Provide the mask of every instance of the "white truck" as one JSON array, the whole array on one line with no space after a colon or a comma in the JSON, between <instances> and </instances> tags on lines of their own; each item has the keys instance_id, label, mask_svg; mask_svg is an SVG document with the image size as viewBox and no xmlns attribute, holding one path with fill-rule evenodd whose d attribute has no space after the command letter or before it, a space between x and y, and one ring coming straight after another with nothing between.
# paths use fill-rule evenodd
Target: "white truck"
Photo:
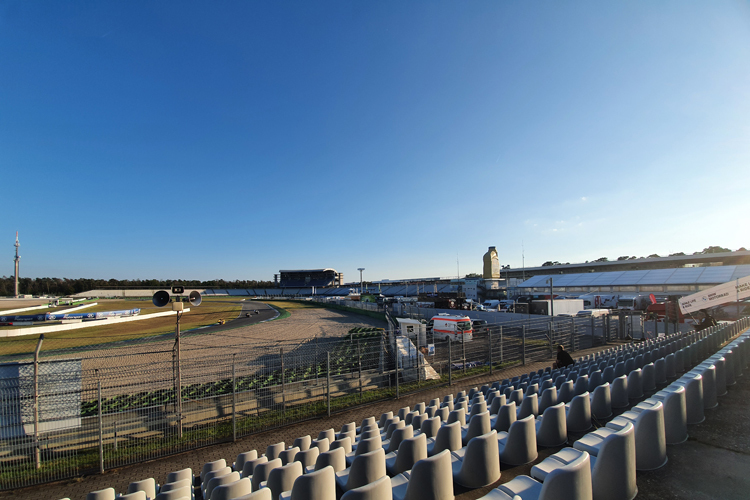
<instances>
[{"instance_id":1,"label":"white truck","mask_svg":"<svg viewBox=\"0 0 750 500\"><path fill-rule=\"evenodd\" d=\"M645 312L650 304L654 303L649 294L633 294L631 295L620 295L617 302L617 308L621 310L635 311L636 310Z\"/></svg>"},{"instance_id":2,"label":"white truck","mask_svg":"<svg viewBox=\"0 0 750 500\"><path fill-rule=\"evenodd\" d=\"M492 310L497 311L500 304L500 300L486 300L481 304L484 309L484 310L488 311Z\"/></svg>"},{"instance_id":3,"label":"white truck","mask_svg":"<svg viewBox=\"0 0 750 500\"><path fill-rule=\"evenodd\" d=\"M570 316L574 316L581 310L583 310L583 300L579 299L559 299L554 301L548 300L532 300L529 306L529 314L536 314L551 316L553 312L555 316L563 315Z\"/></svg>"},{"instance_id":4,"label":"white truck","mask_svg":"<svg viewBox=\"0 0 750 500\"><path fill-rule=\"evenodd\" d=\"M468 316L462 315L451 315L443 313L432 317L428 323L427 329L432 331L434 339L449 340L452 342L459 341L463 341L467 342L472 340L473 336L473 332L471 320Z\"/></svg>"}]
</instances>

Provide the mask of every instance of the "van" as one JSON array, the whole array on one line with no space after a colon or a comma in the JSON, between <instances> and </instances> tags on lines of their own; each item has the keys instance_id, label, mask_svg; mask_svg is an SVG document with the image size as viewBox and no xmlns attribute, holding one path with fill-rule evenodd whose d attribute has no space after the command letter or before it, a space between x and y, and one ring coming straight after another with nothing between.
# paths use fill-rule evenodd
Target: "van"
<instances>
[{"instance_id":1,"label":"van","mask_svg":"<svg viewBox=\"0 0 750 500\"><path fill-rule=\"evenodd\" d=\"M434 339L448 340L453 341L471 341L473 337L473 332L471 319L467 316L463 315L455 315L441 314L432 317L429 323L431 326Z\"/></svg>"},{"instance_id":2,"label":"van","mask_svg":"<svg viewBox=\"0 0 750 500\"><path fill-rule=\"evenodd\" d=\"M602 317L608 315L610 311L607 309L585 309L587 310L582 310L577 313L576 317Z\"/></svg>"}]
</instances>

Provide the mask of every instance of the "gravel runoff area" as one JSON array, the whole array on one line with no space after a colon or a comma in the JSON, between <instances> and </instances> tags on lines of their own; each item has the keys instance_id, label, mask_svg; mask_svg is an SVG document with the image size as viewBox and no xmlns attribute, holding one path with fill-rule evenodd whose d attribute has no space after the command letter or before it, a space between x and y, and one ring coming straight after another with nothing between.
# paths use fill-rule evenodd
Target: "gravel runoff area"
<instances>
[{"instance_id":1,"label":"gravel runoff area","mask_svg":"<svg viewBox=\"0 0 750 500\"><path fill-rule=\"evenodd\" d=\"M224 356L254 348L279 344L300 343L316 337L320 339L338 338L343 337L354 327L386 327L386 322L358 314L323 308L305 308L292 310L290 317L211 333L204 333L199 329L181 333L181 357L188 364L191 359L200 359L210 356ZM112 363L111 358L116 357L120 366L139 365L153 361L171 360L171 354L174 343L174 339L169 337L162 340L139 342L133 342L115 347L95 348L61 356L66 358L74 357L83 359L83 369L107 368ZM258 309L271 307L262 303L255 303Z\"/></svg>"},{"instance_id":2,"label":"gravel runoff area","mask_svg":"<svg viewBox=\"0 0 750 500\"><path fill-rule=\"evenodd\" d=\"M657 471L638 473L638 499L746 499L750 486L750 421L747 417L750 408L750 368L719 400L719 406L713 410L706 410L706 422L689 428L690 438L686 443L668 446L669 463ZM222 458L231 463L238 453L254 449L263 452L268 445L282 441L290 444L296 437L309 434L315 437L320 430L331 428L340 429L343 424L352 421L359 423L366 417L402 407L460 391L548 366L550 361L515 367L456 383L451 387L443 386L403 396L398 400L388 400L354 408L333 415L269 430L243 438L235 442L216 445L87 477L22 489L0 492L0 498L12 498L16 500L69 498L73 500L84 500L88 492L112 486L118 493L125 491L129 482L151 477L162 483L169 471L190 467L197 473L204 463ZM539 458L531 464L514 467L503 466L501 480L486 487L468 491L456 487L454 492L457 500L475 500L485 495L493 488L519 475L529 474L531 467L560 449L539 449ZM601 347L575 352L576 357L601 350ZM584 434L570 434L569 446Z\"/></svg>"}]
</instances>

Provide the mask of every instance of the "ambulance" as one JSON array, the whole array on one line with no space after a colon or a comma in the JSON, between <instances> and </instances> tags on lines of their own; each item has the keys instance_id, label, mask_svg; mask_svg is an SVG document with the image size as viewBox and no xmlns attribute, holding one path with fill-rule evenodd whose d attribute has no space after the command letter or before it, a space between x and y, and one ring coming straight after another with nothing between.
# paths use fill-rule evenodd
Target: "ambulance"
<instances>
[{"instance_id":1,"label":"ambulance","mask_svg":"<svg viewBox=\"0 0 750 500\"><path fill-rule=\"evenodd\" d=\"M468 316L462 315L452 315L443 313L432 317L428 324L428 330L432 331L435 340L465 341L467 342L473 340L473 332L471 320Z\"/></svg>"}]
</instances>

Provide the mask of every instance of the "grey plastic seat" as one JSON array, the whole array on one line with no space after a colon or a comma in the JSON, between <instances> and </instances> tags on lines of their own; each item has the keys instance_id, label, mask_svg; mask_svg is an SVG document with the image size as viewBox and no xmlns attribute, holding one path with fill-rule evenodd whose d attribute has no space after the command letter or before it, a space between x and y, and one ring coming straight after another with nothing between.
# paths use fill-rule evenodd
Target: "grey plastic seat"
<instances>
[{"instance_id":1,"label":"grey plastic seat","mask_svg":"<svg viewBox=\"0 0 750 500\"><path fill-rule=\"evenodd\" d=\"M597 368L593 373L589 374L587 391L592 392L597 387L601 385L605 382L603 379L602 372Z\"/></svg>"},{"instance_id":2,"label":"grey plastic seat","mask_svg":"<svg viewBox=\"0 0 750 500\"><path fill-rule=\"evenodd\" d=\"M624 408L629 406L629 402L627 380L627 376L624 375L616 377L612 383L610 388L611 402L611 406L614 408Z\"/></svg>"},{"instance_id":3,"label":"grey plastic seat","mask_svg":"<svg viewBox=\"0 0 750 500\"><path fill-rule=\"evenodd\" d=\"M378 427L383 428L387 420L393 418L393 413L392 411L388 411L381 414L381 416L378 422Z\"/></svg>"},{"instance_id":4,"label":"grey plastic seat","mask_svg":"<svg viewBox=\"0 0 750 500\"><path fill-rule=\"evenodd\" d=\"M160 488L160 492L164 492L187 487L192 491L193 486L193 482L190 478L186 478L175 482L162 484ZM227 467L226 469L226 473L230 473L231 469Z\"/></svg>"},{"instance_id":5,"label":"grey plastic seat","mask_svg":"<svg viewBox=\"0 0 750 500\"><path fill-rule=\"evenodd\" d=\"M314 467L312 470L306 469L308 473L314 470L319 470L327 466L331 466L335 472L339 472L345 470L347 466L346 461L346 454L344 448L337 448L319 454Z\"/></svg>"},{"instance_id":6,"label":"grey plastic seat","mask_svg":"<svg viewBox=\"0 0 750 500\"><path fill-rule=\"evenodd\" d=\"M654 470L666 465L667 461L663 406L660 401L655 401L650 408L644 407L640 412L630 411L626 412L607 423L606 427L615 431L625 428L628 423L632 423L635 429L636 469L643 471Z\"/></svg>"},{"instance_id":7,"label":"grey plastic seat","mask_svg":"<svg viewBox=\"0 0 750 500\"><path fill-rule=\"evenodd\" d=\"M432 438L436 437L441 425L440 417L433 417L424 420L420 428L420 432L426 435L427 438Z\"/></svg>"},{"instance_id":8,"label":"grey plastic seat","mask_svg":"<svg viewBox=\"0 0 750 500\"><path fill-rule=\"evenodd\" d=\"M203 497L207 499L212 498L212 492L219 486L228 484L236 482L241 479L239 473L235 471L229 473L212 477L208 481L204 483L205 487L203 491Z\"/></svg>"},{"instance_id":9,"label":"grey plastic seat","mask_svg":"<svg viewBox=\"0 0 750 500\"><path fill-rule=\"evenodd\" d=\"M442 422L446 422L450 413L450 410L446 407L441 407L443 408L438 408L433 416L434 417L440 417L441 421Z\"/></svg>"},{"instance_id":10,"label":"grey plastic seat","mask_svg":"<svg viewBox=\"0 0 750 500\"><path fill-rule=\"evenodd\" d=\"M637 495L636 470L636 455L635 432L634 426L630 422L619 430L612 432L606 427L588 434L574 444L574 448L588 451L592 456L592 467L593 499L598 500L632 500Z\"/></svg>"},{"instance_id":11,"label":"grey plastic seat","mask_svg":"<svg viewBox=\"0 0 750 500\"><path fill-rule=\"evenodd\" d=\"M654 369L655 385L661 385L667 383L666 362L665 358L659 358L654 361Z\"/></svg>"},{"instance_id":12,"label":"grey plastic seat","mask_svg":"<svg viewBox=\"0 0 750 500\"><path fill-rule=\"evenodd\" d=\"M538 446L547 447L556 447L561 446L567 442L567 432L565 404L561 402L555 405L548 407L541 416L537 418L535 422L536 438Z\"/></svg>"},{"instance_id":13,"label":"grey plastic seat","mask_svg":"<svg viewBox=\"0 0 750 500\"><path fill-rule=\"evenodd\" d=\"M345 453L350 453L352 450L352 440L349 436L332 441L329 451L333 449L339 448L343 448L345 451Z\"/></svg>"},{"instance_id":14,"label":"grey plastic seat","mask_svg":"<svg viewBox=\"0 0 750 500\"><path fill-rule=\"evenodd\" d=\"M501 407L492 424L492 428L499 432L506 432L517 419L516 404L512 401Z\"/></svg>"},{"instance_id":15,"label":"grey plastic seat","mask_svg":"<svg viewBox=\"0 0 750 500\"><path fill-rule=\"evenodd\" d=\"M352 489L347 491L341 496L341 500L392 500L392 487L391 478L387 475L379 479L361 487Z\"/></svg>"},{"instance_id":16,"label":"grey plastic seat","mask_svg":"<svg viewBox=\"0 0 750 500\"><path fill-rule=\"evenodd\" d=\"M471 418L467 426L462 427L462 442L464 446L474 437L486 434L491 431L490 416L489 411L485 411L485 412L475 415Z\"/></svg>"},{"instance_id":17,"label":"grey plastic seat","mask_svg":"<svg viewBox=\"0 0 750 500\"><path fill-rule=\"evenodd\" d=\"M412 419L411 424L414 428L417 431L422 430L421 429L423 422L430 418L427 414L428 413L423 413L416 416Z\"/></svg>"},{"instance_id":18,"label":"grey plastic seat","mask_svg":"<svg viewBox=\"0 0 750 500\"><path fill-rule=\"evenodd\" d=\"M404 439L408 439L414 437L414 430L413 426L409 425L402 428L395 430L392 435L390 440L382 443L382 447L386 450L386 453L389 453L397 451L399 446Z\"/></svg>"},{"instance_id":19,"label":"grey plastic seat","mask_svg":"<svg viewBox=\"0 0 750 500\"><path fill-rule=\"evenodd\" d=\"M204 496L204 497L208 498L210 496L205 493L210 482L212 478L218 477L225 476L233 472L230 467L223 467L225 468L213 470L205 473L203 480L200 485L200 488ZM182 481L187 481L190 485L192 481L187 478L180 481L173 482L167 484L178 484ZM164 484L161 489L164 490Z\"/></svg>"},{"instance_id":20,"label":"grey plastic seat","mask_svg":"<svg viewBox=\"0 0 750 500\"><path fill-rule=\"evenodd\" d=\"M369 429L359 434L357 442L352 446L355 451L361 441L376 438L381 440L381 433L377 428L373 429Z\"/></svg>"},{"instance_id":21,"label":"grey plastic seat","mask_svg":"<svg viewBox=\"0 0 750 500\"><path fill-rule=\"evenodd\" d=\"M665 437L667 444L677 444L685 442L688 438L687 415L685 387L681 386L677 386L668 388L657 393L651 398L644 401L644 405L640 403L633 408L633 411L638 411L651 405L656 401L661 401L664 407Z\"/></svg>"},{"instance_id":22,"label":"grey plastic seat","mask_svg":"<svg viewBox=\"0 0 750 500\"><path fill-rule=\"evenodd\" d=\"M458 450L462 447L461 432L461 427L459 422L452 422L454 423L444 425L440 427L435 438L428 439L427 445L428 451L428 456L432 456L437 454L444 450L448 450L450 452Z\"/></svg>"},{"instance_id":23,"label":"grey plastic seat","mask_svg":"<svg viewBox=\"0 0 750 500\"><path fill-rule=\"evenodd\" d=\"M421 414L417 411L411 411L405 415L404 421L406 425L411 425L414 418L420 415Z\"/></svg>"},{"instance_id":24,"label":"grey plastic seat","mask_svg":"<svg viewBox=\"0 0 750 500\"><path fill-rule=\"evenodd\" d=\"M372 425L376 425L377 427L378 422L375 418L374 416L370 416L363 419L362 423L359 425L361 426L356 429L357 434L361 433L364 428Z\"/></svg>"},{"instance_id":25,"label":"grey plastic seat","mask_svg":"<svg viewBox=\"0 0 750 500\"><path fill-rule=\"evenodd\" d=\"M673 383L670 387L682 386L685 388L687 420L687 424L697 424L702 423L705 419L703 396L703 391L702 376L699 374L692 374L688 373Z\"/></svg>"},{"instance_id":26,"label":"grey plastic seat","mask_svg":"<svg viewBox=\"0 0 750 500\"><path fill-rule=\"evenodd\" d=\"M298 452L294 457L294 461L300 462L305 470L308 467L314 467L315 464L320 453L319 449L315 447L312 447L307 450Z\"/></svg>"},{"instance_id":27,"label":"grey plastic seat","mask_svg":"<svg viewBox=\"0 0 750 500\"><path fill-rule=\"evenodd\" d=\"M362 440L354 451L350 453L346 454L346 461L347 465L351 465L355 457L362 454L371 452L383 447L383 445L379 435L378 437L369 439Z\"/></svg>"},{"instance_id":28,"label":"grey plastic seat","mask_svg":"<svg viewBox=\"0 0 750 500\"><path fill-rule=\"evenodd\" d=\"M282 459L282 464L285 465L289 464L295 461L295 457L297 453L301 450L297 447L293 447L287 449L280 452L278 458Z\"/></svg>"},{"instance_id":29,"label":"grey plastic seat","mask_svg":"<svg viewBox=\"0 0 750 500\"><path fill-rule=\"evenodd\" d=\"M382 439L386 440L390 439L392 435L395 430L403 428L407 426L403 420L399 420L388 425L386 432L381 435Z\"/></svg>"},{"instance_id":30,"label":"grey plastic seat","mask_svg":"<svg viewBox=\"0 0 750 500\"><path fill-rule=\"evenodd\" d=\"M274 469L282 466L281 459L277 458L272 460L262 463L256 465L251 479L253 491L257 491L261 487L261 483L267 480L271 471Z\"/></svg>"},{"instance_id":31,"label":"grey plastic seat","mask_svg":"<svg viewBox=\"0 0 750 500\"><path fill-rule=\"evenodd\" d=\"M507 397L508 402L515 402L516 406L520 406L524 396L523 390L519 389L516 389L511 392L508 398Z\"/></svg>"},{"instance_id":32,"label":"grey plastic seat","mask_svg":"<svg viewBox=\"0 0 750 500\"><path fill-rule=\"evenodd\" d=\"M574 391L575 395L580 395L584 393L584 392L588 392L589 383L589 379L588 375L580 375L575 381L574 387Z\"/></svg>"},{"instance_id":33,"label":"grey plastic seat","mask_svg":"<svg viewBox=\"0 0 750 500\"><path fill-rule=\"evenodd\" d=\"M338 434L347 434L353 431L356 433L357 425L356 427L356 422L351 422L343 424L341 429Z\"/></svg>"},{"instance_id":34,"label":"grey plastic seat","mask_svg":"<svg viewBox=\"0 0 750 500\"><path fill-rule=\"evenodd\" d=\"M320 431L318 437L319 440L324 438L328 439L329 443L329 445L332 443L336 440L335 430L332 428L322 431Z\"/></svg>"},{"instance_id":35,"label":"grey plastic seat","mask_svg":"<svg viewBox=\"0 0 750 500\"><path fill-rule=\"evenodd\" d=\"M271 490L267 488L261 488L260 490L252 492L252 493L238 497L232 500L272 500Z\"/></svg>"},{"instance_id":36,"label":"grey plastic seat","mask_svg":"<svg viewBox=\"0 0 750 500\"><path fill-rule=\"evenodd\" d=\"M293 487L294 483L297 478L303 475L303 471L301 463L297 462L292 462L290 464L272 469L269 473L265 486L271 490L273 500L277 500L283 491L290 491Z\"/></svg>"},{"instance_id":37,"label":"grey plastic seat","mask_svg":"<svg viewBox=\"0 0 750 500\"><path fill-rule=\"evenodd\" d=\"M111 488L107 488L90 492L86 495L86 500L114 500L116 495L114 489L110 487Z\"/></svg>"},{"instance_id":38,"label":"grey plastic seat","mask_svg":"<svg viewBox=\"0 0 750 500\"><path fill-rule=\"evenodd\" d=\"M311 443L311 448L313 447L318 449L320 453L327 452L330 448L330 441L326 438L313 439Z\"/></svg>"},{"instance_id":39,"label":"grey plastic seat","mask_svg":"<svg viewBox=\"0 0 750 500\"><path fill-rule=\"evenodd\" d=\"M342 471L336 473L336 482L339 488L342 492L363 486L376 480L386 475L385 452L382 448L377 450L357 456L350 467Z\"/></svg>"},{"instance_id":40,"label":"grey plastic seat","mask_svg":"<svg viewBox=\"0 0 750 500\"><path fill-rule=\"evenodd\" d=\"M251 451L240 453L232 464L231 468L235 471L242 472L245 462L252 460L258 459L258 454L256 450L251 450Z\"/></svg>"},{"instance_id":41,"label":"grey plastic seat","mask_svg":"<svg viewBox=\"0 0 750 500\"><path fill-rule=\"evenodd\" d=\"M572 381L568 380L568 381L564 382L558 390L558 400L565 403L569 403L575 395L574 384Z\"/></svg>"},{"instance_id":42,"label":"grey plastic seat","mask_svg":"<svg viewBox=\"0 0 750 500\"><path fill-rule=\"evenodd\" d=\"M490 415L497 415L501 407L505 405L507 400L506 396L504 394L500 394L493 398L490 404Z\"/></svg>"},{"instance_id":43,"label":"grey plastic seat","mask_svg":"<svg viewBox=\"0 0 750 500\"><path fill-rule=\"evenodd\" d=\"M612 410L610 384L605 382L594 389L590 396L590 401L591 413L594 418L601 419L609 418L613 414Z\"/></svg>"},{"instance_id":44,"label":"grey plastic seat","mask_svg":"<svg viewBox=\"0 0 750 500\"><path fill-rule=\"evenodd\" d=\"M424 413L426 409L426 404L423 402L419 402L421 403L417 403L414 408L413 411L417 411L421 414L423 414Z\"/></svg>"},{"instance_id":45,"label":"grey plastic seat","mask_svg":"<svg viewBox=\"0 0 750 500\"><path fill-rule=\"evenodd\" d=\"M252 487L251 480L247 478L243 478L236 481L222 484L215 487L210 496L210 500L233 500L239 497L252 493Z\"/></svg>"},{"instance_id":46,"label":"grey plastic seat","mask_svg":"<svg viewBox=\"0 0 750 500\"><path fill-rule=\"evenodd\" d=\"M134 492L120 495L116 498L119 500L152 500L145 495L147 494L143 491L139 490Z\"/></svg>"},{"instance_id":47,"label":"grey plastic seat","mask_svg":"<svg viewBox=\"0 0 750 500\"><path fill-rule=\"evenodd\" d=\"M630 372L627 376L628 395L629 399L634 399L638 400L644 397L643 388L642 371L639 367Z\"/></svg>"},{"instance_id":48,"label":"grey plastic seat","mask_svg":"<svg viewBox=\"0 0 750 500\"><path fill-rule=\"evenodd\" d=\"M430 418L434 417L437 410L438 410L438 406L436 405L434 406L428 406L425 410L424 415L425 415L429 418Z\"/></svg>"},{"instance_id":49,"label":"grey plastic seat","mask_svg":"<svg viewBox=\"0 0 750 500\"><path fill-rule=\"evenodd\" d=\"M305 451L309 449L312 443L312 439L310 435L305 435L307 436L302 436L295 439L293 443L292 447L298 447L300 451Z\"/></svg>"},{"instance_id":50,"label":"grey plastic seat","mask_svg":"<svg viewBox=\"0 0 750 500\"><path fill-rule=\"evenodd\" d=\"M268 459L266 456L262 456L255 459L246 461L243 465L242 473L242 477L252 477L254 469L257 464L264 463L268 463Z\"/></svg>"},{"instance_id":51,"label":"grey plastic seat","mask_svg":"<svg viewBox=\"0 0 750 500\"><path fill-rule=\"evenodd\" d=\"M498 432L498 442L500 461L509 465L522 465L531 462L538 456L536 442L536 436L535 421L533 416L518 420L512 424L508 432Z\"/></svg>"},{"instance_id":52,"label":"grey plastic seat","mask_svg":"<svg viewBox=\"0 0 750 500\"><path fill-rule=\"evenodd\" d=\"M226 460L222 458L215 461L205 463L202 468L200 474L200 478L201 482L202 482L206 473L210 472L215 470L222 469L227 466ZM169 482L175 482L173 481L166 481Z\"/></svg>"},{"instance_id":53,"label":"grey plastic seat","mask_svg":"<svg viewBox=\"0 0 750 500\"><path fill-rule=\"evenodd\" d=\"M282 492L278 499L283 500L336 500L336 489L335 472L331 466L327 466L319 470L309 473L299 477L295 480L291 491Z\"/></svg>"},{"instance_id":54,"label":"grey plastic seat","mask_svg":"<svg viewBox=\"0 0 750 500\"><path fill-rule=\"evenodd\" d=\"M193 476L192 469L190 468L186 468L177 471L173 471L168 474L165 483L169 483L178 481L186 478L192 480Z\"/></svg>"},{"instance_id":55,"label":"grey plastic seat","mask_svg":"<svg viewBox=\"0 0 750 500\"><path fill-rule=\"evenodd\" d=\"M451 454L446 449L438 454L418 461L411 470L408 478L402 473L392 479L392 494L393 500L454 500L454 496L451 461Z\"/></svg>"},{"instance_id":56,"label":"grey plastic seat","mask_svg":"<svg viewBox=\"0 0 750 500\"><path fill-rule=\"evenodd\" d=\"M530 395L525 396L521 403L521 405L517 411L517 419L521 419L526 417L530 415L537 416L539 412L538 399L538 395L535 393Z\"/></svg>"},{"instance_id":57,"label":"grey plastic seat","mask_svg":"<svg viewBox=\"0 0 750 500\"><path fill-rule=\"evenodd\" d=\"M590 454L566 447L567 454L573 456L572 460L565 462L556 459L554 455L544 460L540 465L544 464L546 471L543 483L536 480L531 477L521 475L491 491L482 498L488 500L512 500L516 499L527 500L537 499L542 500L572 499L579 500L592 500L592 485L590 459ZM532 475L539 475L536 465L532 470Z\"/></svg>"},{"instance_id":58,"label":"grey plastic seat","mask_svg":"<svg viewBox=\"0 0 750 500\"><path fill-rule=\"evenodd\" d=\"M487 412L488 410L486 401L480 401L471 405L469 414L467 418L470 420L472 416L482 413Z\"/></svg>"},{"instance_id":59,"label":"grey plastic seat","mask_svg":"<svg viewBox=\"0 0 750 500\"><path fill-rule=\"evenodd\" d=\"M655 367L653 363L648 363L643 366L642 371L642 387L645 392L649 392L654 391L656 387Z\"/></svg>"},{"instance_id":60,"label":"grey plastic seat","mask_svg":"<svg viewBox=\"0 0 750 500\"><path fill-rule=\"evenodd\" d=\"M538 413L542 413L549 407L557 404L557 389L553 386L551 386L542 390L541 396L538 403Z\"/></svg>"},{"instance_id":61,"label":"grey plastic seat","mask_svg":"<svg viewBox=\"0 0 750 500\"><path fill-rule=\"evenodd\" d=\"M607 366L603 369L602 374L602 381L605 381L611 384L613 381L615 377L615 373L614 366Z\"/></svg>"},{"instance_id":62,"label":"grey plastic seat","mask_svg":"<svg viewBox=\"0 0 750 500\"><path fill-rule=\"evenodd\" d=\"M178 489L166 491L158 493L155 500L176 500L191 499L193 492L192 488L188 487L183 487Z\"/></svg>"},{"instance_id":63,"label":"grey plastic seat","mask_svg":"<svg viewBox=\"0 0 750 500\"><path fill-rule=\"evenodd\" d=\"M139 491L143 491L148 499L153 500L156 496L156 483L154 478L148 478L143 480L131 482L128 486L127 491L128 494L133 493Z\"/></svg>"},{"instance_id":64,"label":"grey plastic seat","mask_svg":"<svg viewBox=\"0 0 750 500\"><path fill-rule=\"evenodd\" d=\"M488 485L498 480L501 475L499 459L499 451L496 431L493 430L486 434L472 438L466 447L459 451L464 453L453 452L453 456L460 459L452 461L453 478L456 483L468 488L480 488Z\"/></svg>"},{"instance_id":65,"label":"grey plastic seat","mask_svg":"<svg viewBox=\"0 0 750 500\"><path fill-rule=\"evenodd\" d=\"M446 422L450 423L458 421L461 426L466 425L466 410L463 408L458 408L452 411L451 411Z\"/></svg>"},{"instance_id":66,"label":"grey plastic seat","mask_svg":"<svg viewBox=\"0 0 750 500\"><path fill-rule=\"evenodd\" d=\"M337 438L338 440L346 438L349 438L352 444L355 442L357 437L356 430L350 430L350 431L339 433L337 434Z\"/></svg>"},{"instance_id":67,"label":"grey plastic seat","mask_svg":"<svg viewBox=\"0 0 750 500\"><path fill-rule=\"evenodd\" d=\"M704 408L709 409L715 408L718 404L716 380L716 368L714 364L710 364L709 366L699 366L689 373L699 373L702 377Z\"/></svg>"},{"instance_id":68,"label":"grey plastic seat","mask_svg":"<svg viewBox=\"0 0 750 500\"><path fill-rule=\"evenodd\" d=\"M591 418L591 405L588 391L582 394L574 397L572 401L566 405L566 421L568 432L584 432L588 430L592 427Z\"/></svg>"},{"instance_id":69,"label":"grey plastic seat","mask_svg":"<svg viewBox=\"0 0 750 500\"><path fill-rule=\"evenodd\" d=\"M269 461L273 460L279 457L280 453L285 450L285 442L281 442L275 444L269 445L266 450L265 456L269 459Z\"/></svg>"},{"instance_id":70,"label":"grey plastic seat","mask_svg":"<svg viewBox=\"0 0 750 500\"><path fill-rule=\"evenodd\" d=\"M398 452L386 454L386 471L389 476L393 476L410 470L417 461L428 457L427 450L427 439L425 435L421 434L417 436L403 440L399 446Z\"/></svg>"},{"instance_id":71,"label":"grey plastic seat","mask_svg":"<svg viewBox=\"0 0 750 500\"><path fill-rule=\"evenodd\" d=\"M398 412L398 415L401 420L405 420L407 414L411 412L411 410L409 406L405 406L405 407L400 408Z\"/></svg>"}]
</instances>

